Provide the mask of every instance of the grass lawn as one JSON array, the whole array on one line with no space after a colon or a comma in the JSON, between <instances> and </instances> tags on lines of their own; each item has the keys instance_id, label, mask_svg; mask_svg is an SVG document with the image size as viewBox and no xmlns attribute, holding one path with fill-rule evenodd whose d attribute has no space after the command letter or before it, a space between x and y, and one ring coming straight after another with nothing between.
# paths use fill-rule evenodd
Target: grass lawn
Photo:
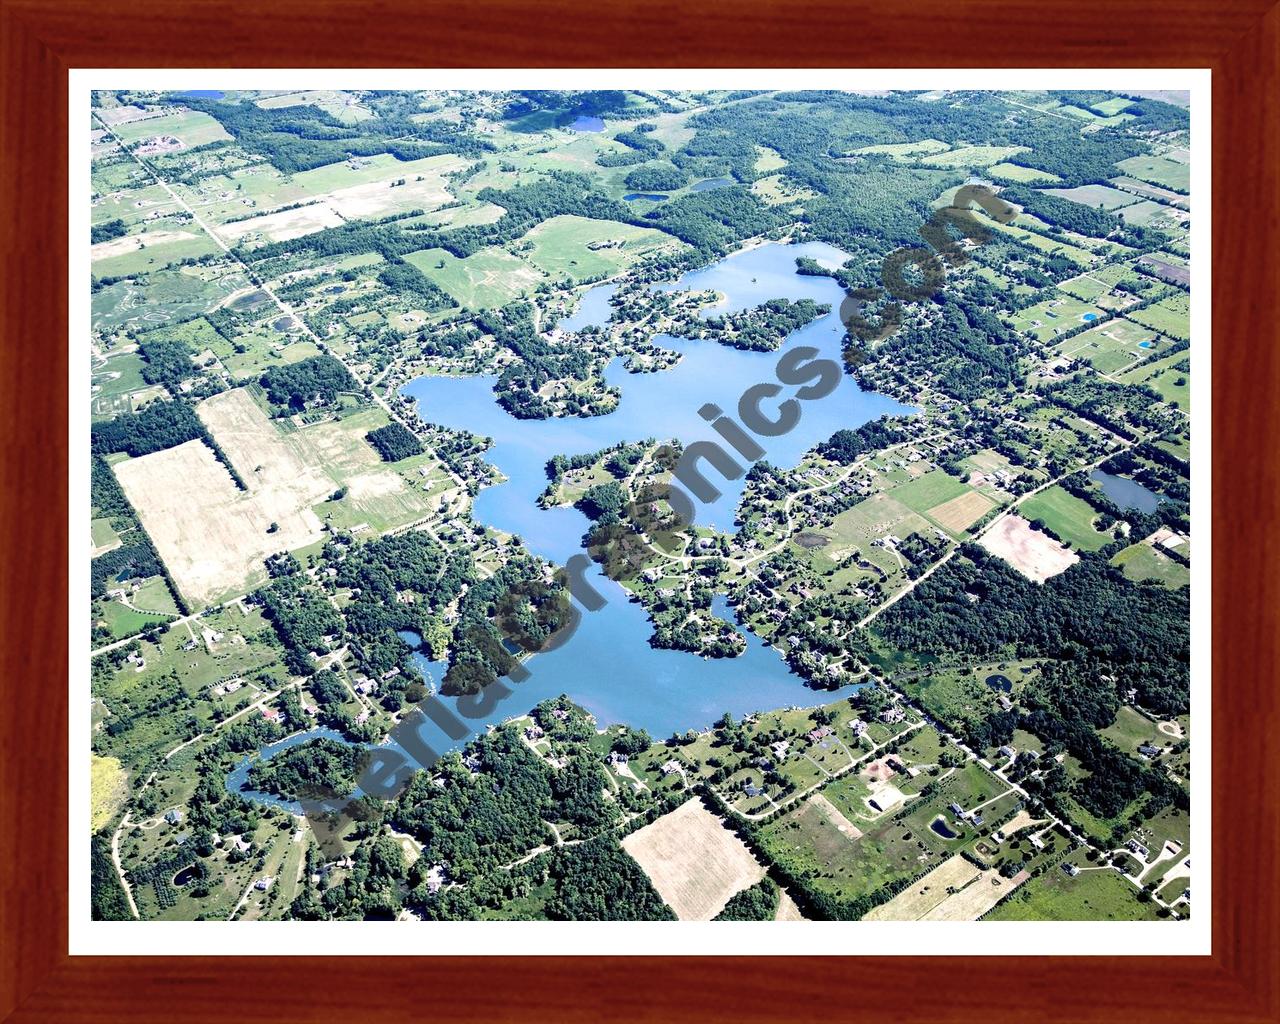
<instances>
[{"instance_id":1,"label":"grass lawn","mask_svg":"<svg viewBox=\"0 0 1280 1024\"><path fill-rule=\"evenodd\" d=\"M1040 519L1062 540L1077 550L1095 551L1103 547L1110 539L1107 535L1096 530L1092 524L1098 513L1089 503L1068 492L1058 485L1054 485L1023 503L1020 510L1022 515L1030 520Z\"/></svg>"},{"instance_id":2,"label":"grass lawn","mask_svg":"<svg viewBox=\"0 0 1280 1024\"><path fill-rule=\"evenodd\" d=\"M1061 180L1058 176L1048 172L1005 162L1001 162L987 168L987 173L998 179L1020 183L1044 184L1057 182Z\"/></svg>"},{"instance_id":3,"label":"grass lawn","mask_svg":"<svg viewBox=\"0 0 1280 1024\"><path fill-rule=\"evenodd\" d=\"M158 613L144 613L128 607L117 601L111 600L102 600L95 605L95 618L104 623L114 639L121 639L131 636L157 624L167 622L172 616Z\"/></svg>"}]
</instances>

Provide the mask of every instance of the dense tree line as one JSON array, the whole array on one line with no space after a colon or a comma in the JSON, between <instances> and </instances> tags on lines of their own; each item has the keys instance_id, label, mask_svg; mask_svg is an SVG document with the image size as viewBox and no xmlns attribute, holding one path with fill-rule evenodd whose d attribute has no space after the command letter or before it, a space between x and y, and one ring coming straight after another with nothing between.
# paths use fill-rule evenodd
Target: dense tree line
<instances>
[{"instance_id":1,"label":"dense tree line","mask_svg":"<svg viewBox=\"0 0 1280 1024\"><path fill-rule=\"evenodd\" d=\"M413 298L416 308L420 308L428 314L435 313L458 306L458 302L437 286L414 266L400 259L393 259L385 264L378 272L378 281L397 295Z\"/></svg>"},{"instance_id":2,"label":"dense tree line","mask_svg":"<svg viewBox=\"0 0 1280 1024\"><path fill-rule=\"evenodd\" d=\"M554 920L675 920L675 914L662 900L639 865L627 854L612 836L601 836L570 848L558 848L552 855L548 871L555 880L555 897L548 903L547 916Z\"/></svg>"},{"instance_id":3,"label":"dense tree line","mask_svg":"<svg viewBox=\"0 0 1280 1024\"><path fill-rule=\"evenodd\" d=\"M827 441L820 444L817 449L822 457L847 465L868 452L879 450L900 442L908 436L905 428L897 421L887 416L882 416L876 420L869 421L856 428L836 431Z\"/></svg>"},{"instance_id":4,"label":"dense tree line","mask_svg":"<svg viewBox=\"0 0 1280 1024\"><path fill-rule=\"evenodd\" d=\"M655 164L636 168L626 175L625 184L633 190L649 193L675 191L689 183L689 176L684 170L664 164Z\"/></svg>"},{"instance_id":5,"label":"dense tree line","mask_svg":"<svg viewBox=\"0 0 1280 1024\"><path fill-rule=\"evenodd\" d=\"M386 462L394 462L420 454L425 450L419 438L397 421L393 421L366 434L366 439Z\"/></svg>"},{"instance_id":6,"label":"dense tree line","mask_svg":"<svg viewBox=\"0 0 1280 1024\"><path fill-rule=\"evenodd\" d=\"M91 243L95 244L124 236L127 232L127 226L122 219L115 219L91 226Z\"/></svg>"},{"instance_id":7,"label":"dense tree line","mask_svg":"<svg viewBox=\"0 0 1280 1024\"><path fill-rule=\"evenodd\" d=\"M282 364L269 367L259 380L269 400L275 405L301 411L310 402L333 403L339 392L355 390L358 386L344 365L337 359L327 354L321 354L290 364Z\"/></svg>"},{"instance_id":8,"label":"dense tree line","mask_svg":"<svg viewBox=\"0 0 1280 1024\"><path fill-rule=\"evenodd\" d=\"M805 299L795 301L779 298L770 300L754 308L704 319L693 316L688 317L678 328L679 333L686 337L710 339L737 349L751 351L775 351L794 332L830 312L830 306Z\"/></svg>"}]
</instances>

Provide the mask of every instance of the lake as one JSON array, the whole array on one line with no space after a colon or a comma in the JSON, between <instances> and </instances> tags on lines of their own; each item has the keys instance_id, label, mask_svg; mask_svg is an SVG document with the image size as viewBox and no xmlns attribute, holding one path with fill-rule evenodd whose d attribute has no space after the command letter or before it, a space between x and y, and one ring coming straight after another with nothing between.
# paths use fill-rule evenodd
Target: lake
<instances>
[{"instance_id":1,"label":"lake","mask_svg":"<svg viewBox=\"0 0 1280 1024\"><path fill-rule=\"evenodd\" d=\"M624 201L633 201L642 200L654 202L666 201L670 197L665 194L643 193L632 193L623 196Z\"/></svg>"},{"instance_id":2,"label":"lake","mask_svg":"<svg viewBox=\"0 0 1280 1024\"><path fill-rule=\"evenodd\" d=\"M652 374L628 374L615 359L606 370L606 381L621 388L620 406L609 415L582 419L516 420L497 405L492 391L496 377L420 377L403 387L425 421L494 438L485 458L505 475L506 482L482 489L472 512L477 522L520 536L529 550L560 565L580 552L589 521L576 508L540 509L535 502L548 483L544 468L551 456L593 452L621 441L678 438L685 443L718 437L696 411L709 400L732 412L749 385L774 379L779 353L744 352L713 342L658 336L653 341L684 356L674 368ZM598 611L583 610L580 623L567 644L527 660L528 678L519 683L503 680L515 691L486 717L471 721L475 734L563 692L593 714L599 724L622 723L648 730L656 738L709 726L727 711L736 716L788 706L814 706L832 700L830 692L814 690L789 670L781 655L747 630L745 654L734 659L706 659L684 652L654 649L647 643L652 630L646 611L593 565L586 578L607 600ZM835 267L848 258L842 251L821 243L786 245L771 243L738 253L660 288L711 289L724 296L714 314L750 308L772 298L807 299L832 305L832 312L790 335L783 347L810 345L838 363L843 329L836 311L845 292L830 278L797 275L794 260L803 255ZM842 427L854 427L884 414L909 415L916 411L882 395L863 391L845 374L836 390L826 398L805 403L799 425L785 437L758 439L774 466L793 467L804 453ZM725 481L710 473L724 494L712 504L696 506L696 522L731 532L745 480ZM616 286L607 284L588 290L572 315L557 325L567 331L605 323L612 310L607 301ZM414 657L425 678L438 685L445 667L417 652ZM460 748L430 723L422 738L436 750ZM713 600L713 612L733 623L734 615L723 595ZM262 794L245 794L283 807L289 804Z\"/></svg>"},{"instance_id":3,"label":"lake","mask_svg":"<svg viewBox=\"0 0 1280 1024\"><path fill-rule=\"evenodd\" d=\"M1098 483L1104 494L1123 509L1132 509L1144 512L1151 512L1156 509L1162 496L1134 480L1107 473L1099 469L1094 469L1089 475L1090 479Z\"/></svg>"},{"instance_id":4,"label":"lake","mask_svg":"<svg viewBox=\"0 0 1280 1024\"><path fill-rule=\"evenodd\" d=\"M658 335L653 342L684 355L675 368L651 374L628 374L616 359L606 370L606 380L622 390L617 410L596 418L517 420L494 401L492 377L421 377L404 386L425 421L494 438L486 457L508 480L480 491L473 510L476 521L521 537L529 550L562 566L580 551L589 520L574 508L540 509L535 502L548 483L544 468L551 456L593 452L621 441L678 438L685 443L717 436L696 411L708 400L733 411L742 392L757 382L774 380L778 353L743 352L716 343ZM728 709L736 714L781 706L822 702L773 651L752 636L744 657L709 661L686 653L654 650L646 643L652 630L645 612L615 583L596 572L589 578L609 602L601 611L587 612L569 644L530 660L531 678L520 685L519 707L503 708L499 719L524 710L543 698L565 692L588 708L601 723L626 722L659 735L708 725ZM715 314L749 308L773 298L808 299L831 304L833 311L791 335L784 347L806 344L838 362L843 329L836 312L844 292L831 278L797 275L794 260L802 255L836 266L848 256L825 243L774 244L740 252L660 288L711 289L725 296ZM914 410L878 394L863 392L847 374L830 397L805 404L799 426L785 437L760 439L770 463L794 467L803 453L842 427L852 427L885 414L912 414ZM715 480L724 492L714 503L697 507L697 522L730 532L745 482ZM564 330L606 323L614 284L589 289L573 314L558 324ZM733 621L722 599L717 609Z\"/></svg>"},{"instance_id":5,"label":"lake","mask_svg":"<svg viewBox=\"0 0 1280 1024\"><path fill-rule=\"evenodd\" d=\"M568 126L573 131L593 133L603 131L604 127L604 122L600 117L580 115Z\"/></svg>"}]
</instances>

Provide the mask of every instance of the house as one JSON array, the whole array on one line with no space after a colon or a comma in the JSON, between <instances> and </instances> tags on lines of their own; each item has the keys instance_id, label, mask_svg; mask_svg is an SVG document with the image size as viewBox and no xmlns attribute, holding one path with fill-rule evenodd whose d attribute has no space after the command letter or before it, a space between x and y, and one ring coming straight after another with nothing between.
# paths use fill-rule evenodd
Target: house
<instances>
[{"instance_id":1,"label":"house","mask_svg":"<svg viewBox=\"0 0 1280 1024\"><path fill-rule=\"evenodd\" d=\"M260 878L254 883L254 887L256 890L265 892L273 883L275 879L271 876L265 876Z\"/></svg>"},{"instance_id":2,"label":"house","mask_svg":"<svg viewBox=\"0 0 1280 1024\"><path fill-rule=\"evenodd\" d=\"M280 722L283 716L279 709L268 707L262 707L262 716L266 719L272 722Z\"/></svg>"},{"instance_id":3,"label":"house","mask_svg":"<svg viewBox=\"0 0 1280 1024\"><path fill-rule=\"evenodd\" d=\"M544 730L539 726L535 724L526 728L524 732L525 738L531 742L542 738L545 734Z\"/></svg>"},{"instance_id":4,"label":"house","mask_svg":"<svg viewBox=\"0 0 1280 1024\"><path fill-rule=\"evenodd\" d=\"M1063 871L1070 877L1076 877L1080 872L1080 868L1072 863L1064 862L1062 866Z\"/></svg>"},{"instance_id":5,"label":"house","mask_svg":"<svg viewBox=\"0 0 1280 1024\"><path fill-rule=\"evenodd\" d=\"M998 752L1002 757L1008 758L1012 758L1016 756L1016 749L1008 745L1003 745L999 747Z\"/></svg>"},{"instance_id":6,"label":"house","mask_svg":"<svg viewBox=\"0 0 1280 1024\"><path fill-rule=\"evenodd\" d=\"M669 775L683 772L682 767L678 761L673 759L666 761L661 767L662 775Z\"/></svg>"},{"instance_id":7,"label":"house","mask_svg":"<svg viewBox=\"0 0 1280 1024\"><path fill-rule=\"evenodd\" d=\"M827 725L823 725L810 731L807 735L808 740L816 743L824 739L832 733L831 727Z\"/></svg>"},{"instance_id":8,"label":"house","mask_svg":"<svg viewBox=\"0 0 1280 1024\"><path fill-rule=\"evenodd\" d=\"M1152 758L1161 752L1161 748L1155 746L1150 744L1140 744L1137 749L1138 754L1146 758Z\"/></svg>"},{"instance_id":9,"label":"house","mask_svg":"<svg viewBox=\"0 0 1280 1024\"><path fill-rule=\"evenodd\" d=\"M615 766L628 764L629 760L628 755L615 751L611 751L608 757L608 762Z\"/></svg>"},{"instance_id":10,"label":"house","mask_svg":"<svg viewBox=\"0 0 1280 1024\"><path fill-rule=\"evenodd\" d=\"M168 811L164 816L164 820L171 825L175 825L180 824L183 820L183 815L181 811L175 808Z\"/></svg>"},{"instance_id":11,"label":"house","mask_svg":"<svg viewBox=\"0 0 1280 1024\"><path fill-rule=\"evenodd\" d=\"M1045 848L1045 844L1039 833L1036 833L1029 836L1029 840L1032 846L1039 850L1043 850Z\"/></svg>"},{"instance_id":12,"label":"house","mask_svg":"<svg viewBox=\"0 0 1280 1024\"><path fill-rule=\"evenodd\" d=\"M435 864L428 871L425 878L429 894L435 894L448 882L448 876L443 864Z\"/></svg>"},{"instance_id":13,"label":"house","mask_svg":"<svg viewBox=\"0 0 1280 1024\"><path fill-rule=\"evenodd\" d=\"M850 723L850 729L855 737L860 737L866 733L867 729L867 724L860 719L856 719Z\"/></svg>"},{"instance_id":14,"label":"house","mask_svg":"<svg viewBox=\"0 0 1280 1024\"><path fill-rule=\"evenodd\" d=\"M1149 852L1147 847L1135 839L1129 839L1125 844L1128 849L1140 857L1144 862L1148 858Z\"/></svg>"},{"instance_id":15,"label":"house","mask_svg":"<svg viewBox=\"0 0 1280 1024\"><path fill-rule=\"evenodd\" d=\"M965 813L962 807L957 802L953 802L948 805L948 808L952 814L960 818L964 817Z\"/></svg>"},{"instance_id":16,"label":"house","mask_svg":"<svg viewBox=\"0 0 1280 1024\"><path fill-rule=\"evenodd\" d=\"M887 709L881 713L880 718L886 724L894 724L901 721L905 718L905 712L899 707L895 706Z\"/></svg>"},{"instance_id":17,"label":"house","mask_svg":"<svg viewBox=\"0 0 1280 1024\"><path fill-rule=\"evenodd\" d=\"M790 745L790 741L784 740L780 740L771 744L770 748L778 759L780 761L785 760L789 750Z\"/></svg>"}]
</instances>

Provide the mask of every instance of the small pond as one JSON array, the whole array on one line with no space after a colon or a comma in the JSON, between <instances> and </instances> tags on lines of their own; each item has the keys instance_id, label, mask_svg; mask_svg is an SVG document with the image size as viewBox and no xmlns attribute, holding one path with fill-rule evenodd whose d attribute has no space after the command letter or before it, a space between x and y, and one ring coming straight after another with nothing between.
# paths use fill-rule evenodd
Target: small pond
<instances>
[{"instance_id":1,"label":"small pond","mask_svg":"<svg viewBox=\"0 0 1280 1024\"><path fill-rule=\"evenodd\" d=\"M593 116L579 115L575 119L569 126L570 130L581 132L601 132L604 128L604 123L603 119Z\"/></svg>"},{"instance_id":2,"label":"small pond","mask_svg":"<svg viewBox=\"0 0 1280 1024\"><path fill-rule=\"evenodd\" d=\"M1097 483L1105 495L1123 509L1150 512L1155 510L1161 499L1160 495L1132 479L1107 473L1099 469L1094 469L1089 475L1090 479Z\"/></svg>"},{"instance_id":3,"label":"small pond","mask_svg":"<svg viewBox=\"0 0 1280 1024\"><path fill-rule=\"evenodd\" d=\"M930 825L930 829L940 836L947 840L958 838L960 834L950 828L944 818L940 817L933 820Z\"/></svg>"}]
</instances>

